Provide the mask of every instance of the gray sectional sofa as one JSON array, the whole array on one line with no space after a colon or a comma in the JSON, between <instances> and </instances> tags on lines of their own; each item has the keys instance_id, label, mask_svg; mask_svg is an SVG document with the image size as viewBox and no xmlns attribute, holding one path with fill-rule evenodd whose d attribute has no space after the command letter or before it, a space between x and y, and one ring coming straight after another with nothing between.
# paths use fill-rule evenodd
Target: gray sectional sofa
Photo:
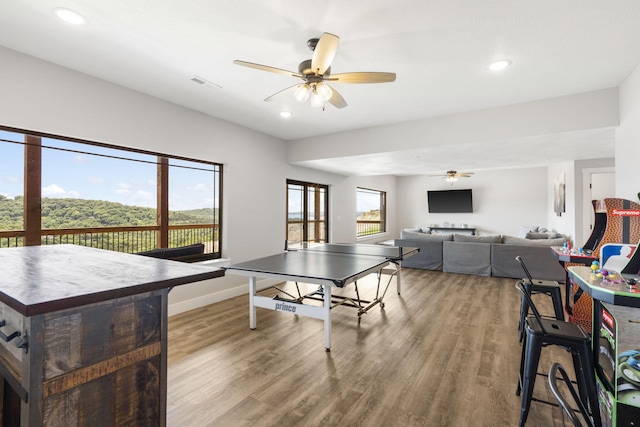
<instances>
[{"instance_id":1,"label":"gray sectional sofa","mask_svg":"<svg viewBox=\"0 0 640 427\"><path fill-rule=\"evenodd\" d=\"M403 267L445 271L446 272L502 277L519 278L523 277L523 270L514 257L521 256L534 278L545 280L555 280L563 282L566 274L549 248L563 245L566 240L564 237L546 238L541 234L532 238L524 238L498 235L476 236L457 234L436 234L426 230L409 229L402 231L401 238L394 241L396 246L419 247L421 252L403 261ZM546 237L555 237L551 233Z\"/></svg>"}]
</instances>

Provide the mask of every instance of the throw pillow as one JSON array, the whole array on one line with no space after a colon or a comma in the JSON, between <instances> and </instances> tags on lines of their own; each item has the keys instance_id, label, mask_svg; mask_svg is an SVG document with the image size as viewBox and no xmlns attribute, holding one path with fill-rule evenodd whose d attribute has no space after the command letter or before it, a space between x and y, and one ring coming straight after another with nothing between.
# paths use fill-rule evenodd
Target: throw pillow
<instances>
[{"instance_id":1,"label":"throw pillow","mask_svg":"<svg viewBox=\"0 0 640 427\"><path fill-rule=\"evenodd\" d=\"M546 233L542 232L530 232L526 234L525 238L528 239L548 239L550 235Z\"/></svg>"},{"instance_id":2,"label":"throw pillow","mask_svg":"<svg viewBox=\"0 0 640 427\"><path fill-rule=\"evenodd\" d=\"M526 234L530 232L537 232L538 230L538 226L522 226L520 229L518 236L518 237L522 238L526 238Z\"/></svg>"},{"instance_id":3,"label":"throw pillow","mask_svg":"<svg viewBox=\"0 0 640 427\"><path fill-rule=\"evenodd\" d=\"M427 239L436 234L430 232L418 232L405 230L401 230L401 239Z\"/></svg>"},{"instance_id":4,"label":"throw pillow","mask_svg":"<svg viewBox=\"0 0 640 427\"><path fill-rule=\"evenodd\" d=\"M564 238L552 239L540 239L534 240L523 238L508 236L503 236L503 243L512 245L529 246L562 246L566 240Z\"/></svg>"}]
</instances>

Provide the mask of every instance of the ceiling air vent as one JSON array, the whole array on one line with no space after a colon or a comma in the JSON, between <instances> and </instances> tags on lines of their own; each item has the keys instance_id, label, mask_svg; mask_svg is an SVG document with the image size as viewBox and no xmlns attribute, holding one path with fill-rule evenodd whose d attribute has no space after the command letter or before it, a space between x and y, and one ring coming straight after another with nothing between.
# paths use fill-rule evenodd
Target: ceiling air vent
<instances>
[{"instance_id":1,"label":"ceiling air vent","mask_svg":"<svg viewBox=\"0 0 640 427\"><path fill-rule=\"evenodd\" d=\"M214 87L219 89L223 88L221 86L197 76L195 76L190 80L198 84L207 86Z\"/></svg>"}]
</instances>

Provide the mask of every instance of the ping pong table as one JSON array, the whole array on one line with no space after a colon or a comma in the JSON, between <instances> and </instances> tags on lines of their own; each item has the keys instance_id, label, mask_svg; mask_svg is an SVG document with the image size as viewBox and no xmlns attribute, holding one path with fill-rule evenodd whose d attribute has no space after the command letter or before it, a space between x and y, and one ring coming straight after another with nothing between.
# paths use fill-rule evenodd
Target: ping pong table
<instances>
[{"instance_id":1,"label":"ping pong table","mask_svg":"<svg viewBox=\"0 0 640 427\"><path fill-rule=\"evenodd\" d=\"M327 352L331 347L331 308L342 305L353 307L358 310L358 319L376 304L384 308L383 299L393 277L396 277L397 293L401 292L401 264L402 260L418 252L419 248L378 245L349 244L320 244L296 250L290 250L274 255L231 265L224 268L231 274L249 276L250 329L256 329L256 308L259 307L324 320L324 341ZM297 296L276 288L281 293L275 297L257 295L257 277L296 282ZM369 301L360 299L357 284L357 280L373 273L377 273L377 288L375 300ZM332 296L332 287L342 288L351 283L355 283L356 297ZM298 282L319 285L318 290L303 295L298 288ZM380 288L383 271L390 276L382 294ZM305 304L304 300L321 300L323 305ZM390 263L394 265L394 269L385 269Z\"/></svg>"}]
</instances>

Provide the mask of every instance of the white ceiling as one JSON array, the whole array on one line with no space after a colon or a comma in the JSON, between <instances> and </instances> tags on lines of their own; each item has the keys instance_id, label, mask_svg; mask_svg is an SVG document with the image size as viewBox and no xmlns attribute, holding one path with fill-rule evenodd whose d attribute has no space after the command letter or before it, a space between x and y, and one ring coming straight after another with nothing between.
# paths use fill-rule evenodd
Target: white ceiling
<instances>
[{"instance_id":1,"label":"white ceiling","mask_svg":"<svg viewBox=\"0 0 640 427\"><path fill-rule=\"evenodd\" d=\"M289 140L434 117L618 86L640 62L640 0L542 0L530 1L498 0L408 0L382 1L326 0L317 4L295 0L179 0L2 0L0 7L0 45L280 138ZM263 102L266 97L298 82L296 78L237 66L231 62L238 59L295 71L299 62L312 57L306 41L327 31L338 35L341 39L331 72L372 71L396 72L396 82L366 85L334 84L349 105L340 111L328 105L324 112L283 96L272 102ZM387 152L340 160L319 161L310 166L347 174L389 173L394 174L428 170L419 161L433 156L426 150ZM602 155L603 146L613 158L613 136L612 131L518 141L530 153L532 143L537 144L541 165L553 158L558 162L558 140L566 141L567 157ZM505 167L485 148L468 147L468 169ZM85 26L70 26L54 17L53 8L59 6L75 9L89 21ZM500 58L509 58L514 64L500 74L487 71L487 63ZM221 87L198 85L190 80L196 75ZM284 108L294 115L285 121L278 114Z\"/></svg>"}]
</instances>

